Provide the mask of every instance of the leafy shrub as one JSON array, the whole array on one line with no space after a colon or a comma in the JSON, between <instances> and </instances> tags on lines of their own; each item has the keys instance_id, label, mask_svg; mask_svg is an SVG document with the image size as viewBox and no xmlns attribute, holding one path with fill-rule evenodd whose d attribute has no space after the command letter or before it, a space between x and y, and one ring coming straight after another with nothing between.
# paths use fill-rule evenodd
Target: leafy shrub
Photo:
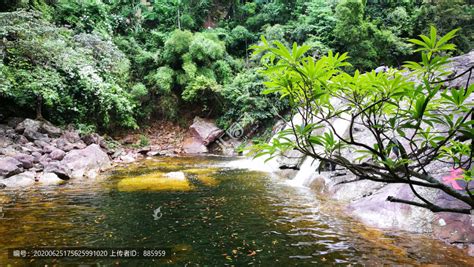
<instances>
[{"instance_id":1,"label":"leafy shrub","mask_svg":"<svg viewBox=\"0 0 474 267\"><path fill-rule=\"evenodd\" d=\"M131 95L121 86L126 86L129 67L129 63L126 57L110 41L106 41L95 35L87 34L81 34L73 36L72 32L63 28L59 28L41 19L40 13L19 11L0 14L0 37L7 39L3 44L4 57L0 72L4 78L0 82L0 91L1 97L10 99L16 104L30 110L35 105L43 106L45 115L51 120L57 122L79 122L97 125L106 128L116 126L137 127L133 115L134 104Z\"/></svg>"}]
</instances>

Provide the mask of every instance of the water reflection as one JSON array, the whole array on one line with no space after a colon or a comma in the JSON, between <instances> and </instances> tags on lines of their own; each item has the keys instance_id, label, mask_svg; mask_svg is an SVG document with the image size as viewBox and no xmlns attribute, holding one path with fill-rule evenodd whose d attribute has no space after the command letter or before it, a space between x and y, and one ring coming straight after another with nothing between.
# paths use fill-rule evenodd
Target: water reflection
<instances>
[{"instance_id":1,"label":"water reflection","mask_svg":"<svg viewBox=\"0 0 474 267\"><path fill-rule=\"evenodd\" d=\"M12 263L16 266L51 263L51 260L29 262L15 261L6 258L6 248L29 246L142 247L171 247L176 255L165 261L146 262L138 260L87 260L88 263L115 264L152 266L167 263L182 265L186 263L208 265L267 265L276 263L283 266L325 264L344 264L376 266L383 264L422 264L473 265L473 261L462 253L439 242L419 236L395 232L389 233L366 228L343 215L337 204L326 200L320 200L307 189L290 187L278 178L261 172L230 168L222 162L229 159L215 158L162 158L139 163L116 170L108 178L97 181L75 182L55 187L39 187L23 192L3 190L0 194L0 200L5 216L0 219L0 266ZM191 190L180 190L170 187L165 190L146 189L134 190L123 190L123 181L129 181L133 184L143 178L170 172L183 172ZM64 263L85 262L61 259L55 262ZM160 220L155 220L155 212L159 208Z\"/></svg>"}]
</instances>

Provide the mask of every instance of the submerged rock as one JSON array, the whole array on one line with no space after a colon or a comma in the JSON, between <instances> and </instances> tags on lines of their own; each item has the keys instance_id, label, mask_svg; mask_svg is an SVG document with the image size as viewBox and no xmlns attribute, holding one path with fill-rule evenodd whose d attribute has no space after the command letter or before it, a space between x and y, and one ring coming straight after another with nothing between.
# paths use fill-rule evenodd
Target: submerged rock
<instances>
[{"instance_id":1,"label":"submerged rock","mask_svg":"<svg viewBox=\"0 0 474 267\"><path fill-rule=\"evenodd\" d=\"M187 191L193 189L192 185L190 183L187 179L181 179L181 177L176 178L174 177L167 177L166 174L159 172L155 173L150 173L142 176L130 178L125 178L120 181L117 186L120 191L139 191L143 190L152 191ZM175 174L170 176L176 176Z\"/></svg>"},{"instance_id":2,"label":"submerged rock","mask_svg":"<svg viewBox=\"0 0 474 267\"><path fill-rule=\"evenodd\" d=\"M183 180L187 179L186 178L185 174L183 172L179 171L180 172L170 172L165 174L164 176L172 179Z\"/></svg>"}]
</instances>

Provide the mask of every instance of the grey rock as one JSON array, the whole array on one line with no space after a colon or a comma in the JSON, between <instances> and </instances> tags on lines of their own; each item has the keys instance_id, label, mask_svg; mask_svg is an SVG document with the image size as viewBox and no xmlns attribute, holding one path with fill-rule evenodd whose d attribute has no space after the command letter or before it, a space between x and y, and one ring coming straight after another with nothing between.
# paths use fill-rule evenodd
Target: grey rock
<instances>
[{"instance_id":1,"label":"grey rock","mask_svg":"<svg viewBox=\"0 0 474 267\"><path fill-rule=\"evenodd\" d=\"M66 131L65 131L61 137L61 139L63 139L70 143L75 143L81 141L81 139L79 135L76 131L70 130Z\"/></svg>"},{"instance_id":2,"label":"grey rock","mask_svg":"<svg viewBox=\"0 0 474 267\"><path fill-rule=\"evenodd\" d=\"M224 133L224 131L223 130L218 128L212 120L203 119L199 117L195 117L193 123L190 127L190 131L193 137L194 137L198 139L202 142L202 144L206 146L215 141L218 137Z\"/></svg>"},{"instance_id":3,"label":"grey rock","mask_svg":"<svg viewBox=\"0 0 474 267\"><path fill-rule=\"evenodd\" d=\"M455 57L450 58L450 61L448 69L454 73L451 76L455 77L463 73L469 69L469 68L474 66L474 50L469 52L469 53ZM466 85L468 80L470 80L469 85L474 84L474 73L471 73L469 78L469 73L467 73L452 81L447 82L447 87L460 87L464 88Z\"/></svg>"},{"instance_id":4,"label":"grey rock","mask_svg":"<svg viewBox=\"0 0 474 267\"><path fill-rule=\"evenodd\" d=\"M10 177L1 181L6 187L13 187L11 188L20 187L27 187L33 185L35 182L35 173L31 172L25 172L20 174L18 174Z\"/></svg>"},{"instance_id":5,"label":"grey rock","mask_svg":"<svg viewBox=\"0 0 474 267\"><path fill-rule=\"evenodd\" d=\"M40 162L40 157L41 159L42 154L38 152L32 152L31 156L35 157L34 158L34 161L32 162L36 163Z\"/></svg>"},{"instance_id":6,"label":"grey rock","mask_svg":"<svg viewBox=\"0 0 474 267\"><path fill-rule=\"evenodd\" d=\"M111 163L109 157L105 152L101 150L100 146L96 144L92 144L83 149L70 151L64 158L60 163L63 166L67 169L69 174L71 178L83 178L81 177L95 178L100 171L104 170L109 167Z\"/></svg>"},{"instance_id":7,"label":"grey rock","mask_svg":"<svg viewBox=\"0 0 474 267\"><path fill-rule=\"evenodd\" d=\"M385 229L402 229L406 231L422 233L428 233L432 232L432 223L434 220L434 213L426 209L399 203L393 203L386 200L388 196L395 196L402 199L411 200L416 200L408 185L404 184L388 184L369 196L361 198L353 202L348 206L348 210L365 224L375 227ZM432 192L428 189L415 186L418 192L429 199Z\"/></svg>"},{"instance_id":8,"label":"grey rock","mask_svg":"<svg viewBox=\"0 0 474 267\"><path fill-rule=\"evenodd\" d=\"M91 133L93 134L89 134L85 135L81 138L82 140L86 145L97 144L103 148L107 148L107 143L106 145L105 139L96 133Z\"/></svg>"},{"instance_id":9,"label":"grey rock","mask_svg":"<svg viewBox=\"0 0 474 267\"><path fill-rule=\"evenodd\" d=\"M48 143L42 140L35 140L34 142L34 146L35 145L38 147L42 149L43 148L49 145Z\"/></svg>"},{"instance_id":10,"label":"grey rock","mask_svg":"<svg viewBox=\"0 0 474 267\"><path fill-rule=\"evenodd\" d=\"M0 154L7 156L13 157L14 156L20 152L18 151L13 147L15 146L9 146L5 148L1 148L0 150Z\"/></svg>"},{"instance_id":11,"label":"grey rock","mask_svg":"<svg viewBox=\"0 0 474 267\"><path fill-rule=\"evenodd\" d=\"M24 144L22 145L29 143L29 141L25 136L21 135L17 136L15 139L15 143L20 144Z\"/></svg>"},{"instance_id":12,"label":"grey rock","mask_svg":"<svg viewBox=\"0 0 474 267\"><path fill-rule=\"evenodd\" d=\"M42 132L47 134L48 136L53 137L60 137L62 133L62 130L59 128L55 126L48 122L44 122L43 124L42 122L41 128Z\"/></svg>"},{"instance_id":13,"label":"grey rock","mask_svg":"<svg viewBox=\"0 0 474 267\"><path fill-rule=\"evenodd\" d=\"M41 140L45 141L48 140L48 135L46 134L40 133L40 132L29 129L25 129L23 132L23 134L28 140L33 141L37 140Z\"/></svg>"},{"instance_id":14,"label":"grey rock","mask_svg":"<svg viewBox=\"0 0 474 267\"><path fill-rule=\"evenodd\" d=\"M13 142L14 141L4 135L0 135L0 148L4 148L12 144Z\"/></svg>"},{"instance_id":15,"label":"grey rock","mask_svg":"<svg viewBox=\"0 0 474 267\"><path fill-rule=\"evenodd\" d=\"M150 157L159 156L163 154L159 151L155 150L152 150L146 153L146 155Z\"/></svg>"},{"instance_id":16,"label":"grey rock","mask_svg":"<svg viewBox=\"0 0 474 267\"><path fill-rule=\"evenodd\" d=\"M23 168L28 169L32 168L33 167L35 158L32 156L27 154L21 153L18 154L13 157L20 162L21 162Z\"/></svg>"},{"instance_id":17,"label":"grey rock","mask_svg":"<svg viewBox=\"0 0 474 267\"><path fill-rule=\"evenodd\" d=\"M199 117L195 117L192 125L190 126L188 134L183 143L183 148L185 153L194 154L205 153L209 152L207 146L213 142L225 132L218 128L212 120L203 119Z\"/></svg>"},{"instance_id":18,"label":"grey rock","mask_svg":"<svg viewBox=\"0 0 474 267\"><path fill-rule=\"evenodd\" d=\"M25 131L38 132L40 129L42 122L30 119L25 119L16 126L15 131L21 134L23 134Z\"/></svg>"},{"instance_id":19,"label":"grey rock","mask_svg":"<svg viewBox=\"0 0 474 267\"><path fill-rule=\"evenodd\" d=\"M47 145L43 147L42 152L43 153L51 153L57 149L57 148L51 145Z\"/></svg>"},{"instance_id":20,"label":"grey rock","mask_svg":"<svg viewBox=\"0 0 474 267\"><path fill-rule=\"evenodd\" d=\"M14 158L10 157L3 157L5 158L0 158L0 177L9 177L19 173L23 170L21 170L22 163Z\"/></svg>"},{"instance_id":21,"label":"grey rock","mask_svg":"<svg viewBox=\"0 0 474 267\"><path fill-rule=\"evenodd\" d=\"M52 173L59 177L60 179L65 180L69 180L70 178L69 170L59 162L50 162L52 163L48 163L44 164L44 170L43 168L44 173Z\"/></svg>"},{"instance_id":22,"label":"grey rock","mask_svg":"<svg viewBox=\"0 0 474 267\"><path fill-rule=\"evenodd\" d=\"M49 157L53 160L55 160L59 161L63 159L66 154L65 152L59 149L55 149L50 153Z\"/></svg>"},{"instance_id":23,"label":"grey rock","mask_svg":"<svg viewBox=\"0 0 474 267\"><path fill-rule=\"evenodd\" d=\"M39 183L42 185L56 185L64 183L64 180L58 177L56 174L52 173L43 173L39 178Z\"/></svg>"}]
</instances>

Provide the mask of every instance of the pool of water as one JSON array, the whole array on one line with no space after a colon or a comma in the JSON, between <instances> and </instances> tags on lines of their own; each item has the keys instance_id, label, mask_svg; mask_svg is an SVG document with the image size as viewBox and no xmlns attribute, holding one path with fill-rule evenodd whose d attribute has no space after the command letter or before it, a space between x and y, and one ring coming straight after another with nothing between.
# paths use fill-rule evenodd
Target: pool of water
<instances>
[{"instance_id":1,"label":"pool of water","mask_svg":"<svg viewBox=\"0 0 474 267\"><path fill-rule=\"evenodd\" d=\"M114 265L129 266L187 265L238 265L279 266L332 265L336 264L378 266L382 264L420 264L473 265L474 261L463 252L422 236L397 232L383 232L367 228L344 215L337 203L320 199L308 189L291 187L282 180L267 173L236 168L235 164L228 164L234 159L214 157L174 157L147 160L119 168L98 180L74 181L60 186L37 187L21 191L0 190L0 202L3 212L0 222L0 266L42 266L53 263L75 267L79 263L88 263L94 266ZM130 248L137 247L171 248L172 256L166 259L147 260L133 259L57 259L23 260L7 258L7 249L32 246L57 247L125 247ZM164 179L170 179L176 182L168 184L163 183Z\"/></svg>"}]
</instances>

